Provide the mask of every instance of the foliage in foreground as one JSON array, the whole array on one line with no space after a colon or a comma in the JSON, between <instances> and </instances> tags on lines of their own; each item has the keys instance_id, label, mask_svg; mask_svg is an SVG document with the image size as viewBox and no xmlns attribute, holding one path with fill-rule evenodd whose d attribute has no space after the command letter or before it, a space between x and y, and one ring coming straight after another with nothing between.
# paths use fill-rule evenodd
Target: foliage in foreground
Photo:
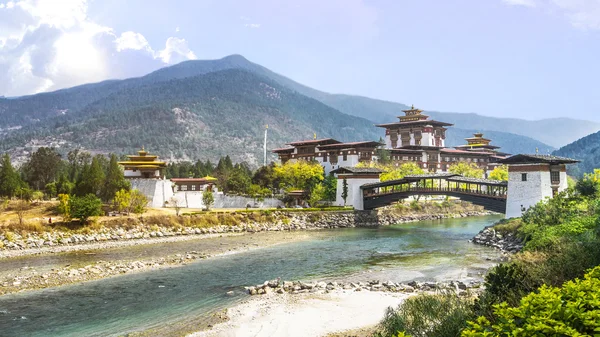
<instances>
[{"instance_id":1,"label":"foliage in foreground","mask_svg":"<svg viewBox=\"0 0 600 337\"><path fill-rule=\"evenodd\" d=\"M459 297L453 292L448 291L435 294L421 294L417 296L406 299L397 309L388 308L384 318L379 325L376 337L387 336L395 336L400 331L409 336L424 336L455 337L459 335L461 331L465 326L465 322L473 317L471 301Z\"/></svg>"},{"instance_id":2,"label":"foliage in foreground","mask_svg":"<svg viewBox=\"0 0 600 337\"><path fill-rule=\"evenodd\" d=\"M504 303L496 306L494 312L496 324L482 316L475 321L469 323L470 328L463 331L461 337L520 336L596 336L600 333L600 267L596 267L581 280L569 281L559 288L544 285L540 288L538 293L532 293L523 298L518 307L511 308L508 304Z\"/></svg>"}]
</instances>

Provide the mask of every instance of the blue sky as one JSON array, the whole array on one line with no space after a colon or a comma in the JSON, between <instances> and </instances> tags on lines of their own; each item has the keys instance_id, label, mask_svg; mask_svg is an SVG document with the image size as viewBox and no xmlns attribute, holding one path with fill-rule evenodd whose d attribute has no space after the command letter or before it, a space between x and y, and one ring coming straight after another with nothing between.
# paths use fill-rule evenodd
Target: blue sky
<instances>
[{"instance_id":1,"label":"blue sky","mask_svg":"<svg viewBox=\"0 0 600 337\"><path fill-rule=\"evenodd\" d=\"M494 116L534 119L554 117L570 117L600 121L600 0L245 0L128 0L0 1L0 95L13 96L45 91L111 78L122 78L142 75L153 70L188 59L213 59L236 53L306 85L328 92L354 94L411 104L429 110L471 112Z\"/></svg>"}]
</instances>

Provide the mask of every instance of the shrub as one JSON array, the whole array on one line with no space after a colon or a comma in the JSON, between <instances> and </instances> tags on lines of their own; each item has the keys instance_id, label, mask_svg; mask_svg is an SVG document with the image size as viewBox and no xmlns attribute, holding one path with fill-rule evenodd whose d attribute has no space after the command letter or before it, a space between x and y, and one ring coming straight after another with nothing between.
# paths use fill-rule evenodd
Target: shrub
<instances>
[{"instance_id":1,"label":"shrub","mask_svg":"<svg viewBox=\"0 0 600 337\"><path fill-rule=\"evenodd\" d=\"M397 309L388 308L384 318L380 323L378 327L378 331L374 336L387 337L397 336L399 331L403 333L399 336L425 336L448 337L455 337L459 335L461 330L466 327L466 322L474 317L470 300L458 297L453 291L448 291L435 294L423 294L406 299Z\"/></svg>"},{"instance_id":2,"label":"shrub","mask_svg":"<svg viewBox=\"0 0 600 337\"><path fill-rule=\"evenodd\" d=\"M600 330L600 267L596 267L581 280L577 279L566 283L560 288L546 286L542 286L537 293L532 293L522 299L518 307L512 308L506 303L495 306L494 313L497 323L491 323L486 317L480 317L476 320L468 323L470 327L462 332L462 337L509 336L596 336Z\"/></svg>"},{"instance_id":3,"label":"shrub","mask_svg":"<svg viewBox=\"0 0 600 337\"><path fill-rule=\"evenodd\" d=\"M413 200L410 204L410 206L411 210L416 211L418 211L422 209L422 207L418 201L417 200Z\"/></svg>"},{"instance_id":4,"label":"shrub","mask_svg":"<svg viewBox=\"0 0 600 337\"><path fill-rule=\"evenodd\" d=\"M86 223L89 217L102 215L102 201L97 197L93 194L89 194L83 197L72 197L71 202L70 200L72 216L79 219L81 223Z\"/></svg>"}]
</instances>

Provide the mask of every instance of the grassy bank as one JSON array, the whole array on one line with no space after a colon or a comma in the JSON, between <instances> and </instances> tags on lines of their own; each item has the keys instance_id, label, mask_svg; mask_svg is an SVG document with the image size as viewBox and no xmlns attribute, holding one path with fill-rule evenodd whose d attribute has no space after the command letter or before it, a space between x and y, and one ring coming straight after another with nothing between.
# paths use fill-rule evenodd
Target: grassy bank
<instances>
[{"instance_id":1,"label":"grassy bank","mask_svg":"<svg viewBox=\"0 0 600 337\"><path fill-rule=\"evenodd\" d=\"M513 256L511 262L500 265L490 270L485 280L485 290L478 298L462 299L453 293L422 295L408 300L399 307L390 309L380 324L376 335L384 337L401 336L453 337L458 336L579 336L597 335L600 330L600 273L600 267L592 269L600 264L600 183L585 180L582 184L531 208L521 218L502 221L495 226L495 230L504 235L511 233L526 242L523 251Z\"/></svg>"}]
</instances>

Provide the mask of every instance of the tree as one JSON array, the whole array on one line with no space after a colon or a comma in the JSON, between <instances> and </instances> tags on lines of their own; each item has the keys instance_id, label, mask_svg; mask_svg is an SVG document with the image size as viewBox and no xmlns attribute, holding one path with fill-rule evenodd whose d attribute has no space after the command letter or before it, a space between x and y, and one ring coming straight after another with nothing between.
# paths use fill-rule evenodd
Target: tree
<instances>
[{"instance_id":1,"label":"tree","mask_svg":"<svg viewBox=\"0 0 600 337\"><path fill-rule=\"evenodd\" d=\"M322 167L318 163L299 160L300 161L292 162L288 161L283 165L274 167L275 174L280 180L282 186L288 190L296 189L300 189L310 193L311 190L324 179L324 172Z\"/></svg>"},{"instance_id":2,"label":"tree","mask_svg":"<svg viewBox=\"0 0 600 337\"><path fill-rule=\"evenodd\" d=\"M111 153L104 185L103 185L101 194L104 201L112 200L117 192L124 189L129 191L130 187L129 182L125 179L123 171L121 167L119 166L117 156Z\"/></svg>"},{"instance_id":3,"label":"tree","mask_svg":"<svg viewBox=\"0 0 600 337\"><path fill-rule=\"evenodd\" d=\"M271 189L279 189L279 180L274 171L275 163L271 163L270 165L260 167L254 174L252 178L252 183Z\"/></svg>"},{"instance_id":4,"label":"tree","mask_svg":"<svg viewBox=\"0 0 600 337\"><path fill-rule=\"evenodd\" d=\"M11 198L16 196L17 191L25 185L21 179L18 172L14 168L11 162L9 154L4 154L0 163L0 195Z\"/></svg>"},{"instance_id":5,"label":"tree","mask_svg":"<svg viewBox=\"0 0 600 337\"><path fill-rule=\"evenodd\" d=\"M136 214L141 215L146 212L148 203L149 201L147 197L140 191L136 189L135 189L130 192L131 197L130 206L131 204L130 209Z\"/></svg>"},{"instance_id":6,"label":"tree","mask_svg":"<svg viewBox=\"0 0 600 337\"><path fill-rule=\"evenodd\" d=\"M465 177L476 178L483 178L484 173L483 169L479 168L476 164L472 163L463 162L459 162L450 166L448 170L450 173L457 174L461 175Z\"/></svg>"},{"instance_id":7,"label":"tree","mask_svg":"<svg viewBox=\"0 0 600 337\"><path fill-rule=\"evenodd\" d=\"M323 181L323 185L325 189L325 191L324 200L331 201L335 201L336 197L337 183L337 179L336 177L332 175L328 175Z\"/></svg>"},{"instance_id":8,"label":"tree","mask_svg":"<svg viewBox=\"0 0 600 337\"><path fill-rule=\"evenodd\" d=\"M24 216L30 204L28 200L21 199L16 202L16 205L15 210L19 221L19 225L22 227L24 223Z\"/></svg>"},{"instance_id":9,"label":"tree","mask_svg":"<svg viewBox=\"0 0 600 337\"><path fill-rule=\"evenodd\" d=\"M326 194L326 189L324 185L322 184L317 184L312 190L310 194L309 201L310 206L313 207L317 207L318 203L321 201L325 200Z\"/></svg>"},{"instance_id":10,"label":"tree","mask_svg":"<svg viewBox=\"0 0 600 337\"><path fill-rule=\"evenodd\" d=\"M176 217L180 215L180 211L182 207L179 201L180 200L175 197L172 197L168 202L169 205L171 205L171 207L175 208L176 213Z\"/></svg>"},{"instance_id":11,"label":"tree","mask_svg":"<svg viewBox=\"0 0 600 337\"><path fill-rule=\"evenodd\" d=\"M79 196L83 196L89 194L93 194L99 196L103 188L105 180L105 174L98 156L97 156L92 159L90 166L85 165L76 186L75 194Z\"/></svg>"},{"instance_id":12,"label":"tree","mask_svg":"<svg viewBox=\"0 0 600 337\"><path fill-rule=\"evenodd\" d=\"M48 184L55 180L60 169L62 163L60 154L53 148L42 147L32 154L30 160L24 164L24 171L26 179L30 186L31 186L37 190L41 190Z\"/></svg>"},{"instance_id":13,"label":"tree","mask_svg":"<svg viewBox=\"0 0 600 337\"><path fill-rule=\"evenodd\" d=\"M489 174L489 179L493 180L504 181L508 181L508 167L505 165L495 167Z\"/></svg>"},{"instance_id":14,"label":"tree","mask_svg":"<svg viewBox=\"0 0 600 337\"><path fill-rule=\"evenodd\" d=\"M379 167L384 171L380 177L381 181L384 181L401 179L408 175L415 175L424 174L423 168L418 167L420 166L413 162L402 163L399 167L391 166L387 166Z\"/></svg>"},{"instance_id":15,"label":"tree","mask_svg":"<svg viewBox=\"0 0 600 337\"><path fill-rule=\"evenodd\" d=\"M385 148L385 145L382 145L378 147L376 151L376 155L378 159L378 163L383 164L381 165L386 165L391 163L391 152L390 150ZM384 140L380 138L379 142L383 144Z\"/></svg>"},{"instance_id":16,"label":"tree","mask_svg":"<svg viewBox=\"0 0 600 337\"><path fill-rule=\"evenodd\" d=\"M59 214L62 215L64 223L65 222L70 222L72 218L71 203L70 196L67 194L58 194L59 204L57 208Z\"/></svg>"},{"instance_id":17,"label":"tree","mask_svg":"<svg viewBox=\"0 0 600 337\"><path fill-rule=\"evenodd\" d=\"M348 195L348 185L347 180L345 177L343 180L342 187L342 191L341 196L344 201L344 206L346 206L347 199Z\"/></svg>"},{"instance_id":18,"label":"tree","mask_svg":"<svg viewBox=\"0 0 600 337\"><path fill-rule=\"evenodd\" d=\"M82 224L87 223L88 219L93 216L99 216L103 214L102 209L102 202L96 195L92 194L87 195L82 197L72 197L70 204L73 218L78 218Z\"/></svg>"},{"instance_id":19,"label":"tree","mask_svg":"<svg viewBox=\"0 0 600 337\"><path fill-rule=\"evenodd\" d=\"M115 207L120 213L125 212L129 215L131 211L131 195L130 191L125 189L118 190L115 194L113 201Z\"/></svg>"},{"instance_id":20,"label":"tree","mask_svg":"<svg viewBox=\"0 0 600 337\"><path fill-rule=\"evenodd\" d=\"M214 203L214 199L213 192L209 190L207 190L203 192L202 200L206 208L206 210L209 210L210 208Z\"/></svg>"},{"instance_id":21,"label":"tree","mask_svg":"<svg viewBox=\"0 0 600 337\"><path fill-rule=\"evenodd\" d=\"M223 191L227 193L232 192L242 194L246 194L251 184L251 177L244 168L240 167L235 167L230 173L227 177L224 183L223 187Z\"/></svg>"},{"instance_id":22,"label":"tree","mask_svg":"<svg viewBox=\"0 0 600 337\"><path fill-rule=\"evenodd\" d=\"M600 169L595 169L593 173L585 174L583 178L578 181L575 185L575 189L583 196L590 197L588 196L593 196L597 195L600 190Z\"/></svg>"}]
</instances>

